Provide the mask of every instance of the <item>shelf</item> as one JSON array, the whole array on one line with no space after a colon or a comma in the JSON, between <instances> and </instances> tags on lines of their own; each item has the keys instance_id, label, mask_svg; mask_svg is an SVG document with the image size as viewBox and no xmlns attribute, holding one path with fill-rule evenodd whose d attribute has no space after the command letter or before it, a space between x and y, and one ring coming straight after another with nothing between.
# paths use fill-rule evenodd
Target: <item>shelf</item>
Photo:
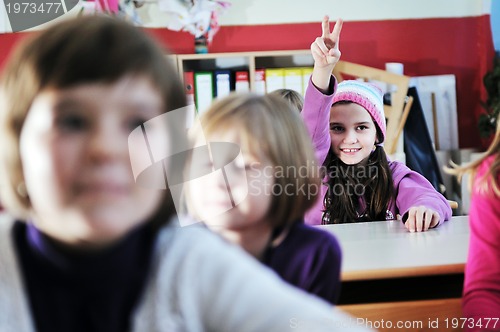
<instances>
[{"instance_id":1,"label":"shelf","mask_svg":"<svg viewBox=\"0 0 500 332\"><path fill-rule=\"evenodd\" d=\"M184 83L189 104L195 102L197 111L202 112L210 106L210 95L213 100L218 95L223 96L235 90L248 91L263 94L272 90L283 88L293 89L302 94L306 91L304 86L309 78L314 62L310 50L282 50L278 51L240 52L193 54L179 54L171 57L176 63L178 72ZM259 73L260 69L288 69L281 71ZM210 73L212 73L212 83L210 83ZM197 85L203 86L199 91ZM257 77L261 79L256 82ZM242 71L249 73L239 73ZM279 81L281 76L283 81Z\"/></svg>"},{"instance_id":2,"label":"shelf","mask_svg":"<svg viewBox=\"0 0 500 332\"><path fill-rule=\"evenodd\" d=\"M176 55L177 61L177 68L182 78L185 71L213 71L222 69L239 70L248 70L249 76L250 90L255 92L255 70L261 68L278 68L301 67L312 67L313 63L313 59L309 50L281 50L279 51L243 52L211 53L203 54L184 54Z\"/></svg>"}]
</instances>

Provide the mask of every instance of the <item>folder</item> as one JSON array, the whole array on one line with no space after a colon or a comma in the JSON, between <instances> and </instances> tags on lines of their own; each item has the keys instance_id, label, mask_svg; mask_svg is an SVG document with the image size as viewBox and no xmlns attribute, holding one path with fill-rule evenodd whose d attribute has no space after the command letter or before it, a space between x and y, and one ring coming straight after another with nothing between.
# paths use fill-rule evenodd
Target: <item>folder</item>
<instances>
[{"instance_id":1,"label":"folder","mask_svg":"<svg viewBox=\"0 0 500 332\"><path fill-rule=\"evenodd\" d=\"M299 93L303 95L303 91L302 70L301 68L285 68L283 69L284 73L284 80L285 88L287 89L294 90Z\"/></svg>"},{"instance_id":2,"label":"folder","mask_svg":"<svg viewBox=\"0 0 500 332\"><path fill-rule=\"evenodd\" d=\"M255 72L255 93L262 95L266 94L265 69L256 69Z\"/></svg>"},{"instance_id":3,"label":"folder","mask_svg":"<svg viewBox=\"0 0 500 332\"><path fill-rule=\"evenodd\" d=\"M213 72L194 72L195 90L195 98L196 106L198 114L202 114L204 112L208 109L212 102L214 93L213 82Z\"/></svg>"},{"instance_id":4,"label":"folder","mask_svg":"<svg viewBox=\"0 0 500 332\"><path fill-rule=\"evenodd\" d=\"M265 71L266 85L266 92L269 93L276 90L285 88L284 81L284 72L283 68L278 68L276 69L266 69Z\"/></svg>"},{"instance_id":5,"label":"folder","mask_svg":"<svg viewBox=\"0 0 500 332\"><path fill-rule=\"evenodd\" d=\"M238 92L248 92L250 91L249 82L249 75L248 71L236 71L235 76L235 91Z\"/></svg>"},{"instance_id":6,"label":"folder","mask_svg":"<svg viewBox=\"0 0 500 332\"><path fill-rule=\"evenodd\" d=\"M184 82L185 92L187 100L187 105L195 104L195 99L194 78L194 72L192 71L187 71L185 72L184 73Z\"/></svg>"},{"instance_id":7,"label":"folder","mask_svg":"<svg viewBox=\"0 0 500 332\"><path fill-rule=\"evenodd\" d=\"M231 72L228 70L218 70L214 72L215 78L215 95L218 99L219 98L226 96L231 93Z\"/></svg>"}]
</instances>

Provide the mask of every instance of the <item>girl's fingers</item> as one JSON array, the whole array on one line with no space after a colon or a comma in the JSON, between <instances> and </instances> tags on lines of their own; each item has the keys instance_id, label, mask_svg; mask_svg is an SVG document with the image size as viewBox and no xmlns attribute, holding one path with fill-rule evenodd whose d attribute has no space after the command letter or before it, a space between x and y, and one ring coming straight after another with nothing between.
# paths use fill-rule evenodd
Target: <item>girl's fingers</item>
<instances>
[{"instance_id":1,"label":"girl's fingers","mask_svg":"<svg viewBox=\"0 0 500 332\"><path fill-rule=\"evenodd\" d=\"M417 208L416 213L416 231L423 231L424 215L425 217L424 211L425 213L425 209L421 208Z\"/></svg>"},{"instance_id":2,"label":"girl's fingers","mask_svg":"<svg viewBox=\"0 0 500 332\"><path fill-rule=\"evenodd\" d=\"M416 209L412 208L409 210L408 217L406 223L408 227L407 227L410 232L414 232L415 231L416 221L415 223L416 218L415 214L415 210Z\"/></svg>"},{"instance_id":3,"label":"girl's fingers","mask_svg":"<svg viewBox=\"0 0 500 332\"><path fill-rule=\"evenodd\" d=\"M413 207L408 210L408 216L407 220L405 224L406 228L411 232L417 232L426 231L430 228L434 227L439 224L440 218L439 213L431 209L424 206L419 206L417 207Z\"/></svg>"},{"instance_id":4,"label":"girl's fingers","mask_svg":"<svg viewBox=\"0 0 500 332\"><path fill-rule=\"evenodd\" d=\"M412 232L412 233L417 231L416 226L417 228L416 223L416 221L413 217L410 221L410 219L407 220L408 227L407 227L410 232Z\"/></svg>"},{"instance_id":5,"label":"girl's fingers","mask_svg":"<svg viewBox=\"0 0 500 332\"><path fill-rule=\"evenodd\" d=\"M330 37L329 24L329 17L326 15L325 15L322 22L322 38L328 38Z\"/></svg>"},{"instance_id":6,"label":"girl's fingers","mask_svg":"<svg viewBox=\"0 0 500 332\"><path fill-rule=\"evenodd\" d=\"M424 229L422 230L428 230L431 224L434 217L434 215L432 211L431 210L427 210L425 214Z\"/></svg>"},{"instance_id":7,"label":"girl's fingers","mask_svg":"<svg viewBox=\"0 0 500 332\"><path fill-rule=\"evenodd\" d=\"M327 58L327 62L330 64L338 62L338 61L340 58L341 54L339 50L336 50L336 52L331 52Z\"/></svg>"},{"instance_id":8,"label":"girl's fingers","mask_svg":"<svg viewBox=\"0 0 500 332\"><path fill-rule=\"evenodd\" d=\"M433 213L433 217L431 222L430 227L434 227L438 225L440 220L440 218L439 213L438 213L434 211Z\"/></svg>"},{"instance_id":9,"label":"girl's fingers","mask_svg":"<svg viewBox=\"0 0 500 332\"><path fill-rule=\"evenodd\" d=\"M332 57L338 58L338 60L341 56L341 53L339 49L331 49L329 52L329 56Z\"/></svg>"},{"instance_id":10,"label":"girl's fingers","mask_svg":"<svg viewBox=\"0 0 500 332\"><path fill-rule=\"evenodd\" d=\"M327 57L328 55L328 47L327 47L323 38L319 37L318 37L311 46L311 51L315 52L315 53L320 55L323 57Z\"/></svg>"},{"instance_id":11,"label":"girl's fingers","mask_svg":"<svg viewBox=\"0 0 500 332\"><path fill-rule=\"evenodd\" d=\"M325 43L324 39L321 37L317 37L314 43L318 48L318 49L324 57L328 56L329 50L329 49Z\"/></svg>"},{"instance_id":12,"label":"girl's fingers","mask_svg":"<svg viewBox=\"0 0 500 332\"><path fill-rule=\"evenodd\" d=\"M412 232L412 226L414 227L414 231L420 232L421 231L426 231L430 228L434 227L438 224L440 219L439 214L435 211L424 206L420 206L418 207L412 207L409 211L409 217L407 222L411 220L413 222L409 225L408 229Z\"/></svg>"},{"instance_id":13,"label":"girl's fingers","mask_svg":"<svg viewBox=\"0 0 500 332\"><path fill-rule=\"evenodd\" d=\"M313 58L318 59L324 58L325 57L324 53L319 46L315 43L314 42L311 46L311 52L313 56Z\"/></svg>"},{"instance_id":14,"label":"girl's fingers","mask_svg":"<svg viewBox=\"0 0 500 332\"><path fill-rule=\"evenodd\" d=\"M333 30L331 34L332 41L333 40L334 40L336 49L337 48L339 48L340 36L341 31L342 29L343 21L340 17L336 22Z\"/></svg>"}]
</instances>

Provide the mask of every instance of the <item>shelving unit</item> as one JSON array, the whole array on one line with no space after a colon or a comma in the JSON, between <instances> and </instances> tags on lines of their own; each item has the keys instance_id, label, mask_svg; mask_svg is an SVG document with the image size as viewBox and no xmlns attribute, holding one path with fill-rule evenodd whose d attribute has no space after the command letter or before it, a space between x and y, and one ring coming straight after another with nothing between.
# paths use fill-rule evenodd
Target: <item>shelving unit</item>
<instances>
[{"instance_id":1,"label":"shelving unit","mask_svg":"<svg viewBox=\"0 0 500 332\"><path fill-rule=\"evenodd\" d=\"M190 70L199 71L212 71L221 69L242 70L249 70L250 91L255 89L255 70L261 68L303 67L310 66L311 68L314 62L309 50L285 50L283 51L243 52L216 53L200 54L186 54L176 55L177 61L177 66L180 76L183 77L183 73Z\"/></svg>"}]
</instances>

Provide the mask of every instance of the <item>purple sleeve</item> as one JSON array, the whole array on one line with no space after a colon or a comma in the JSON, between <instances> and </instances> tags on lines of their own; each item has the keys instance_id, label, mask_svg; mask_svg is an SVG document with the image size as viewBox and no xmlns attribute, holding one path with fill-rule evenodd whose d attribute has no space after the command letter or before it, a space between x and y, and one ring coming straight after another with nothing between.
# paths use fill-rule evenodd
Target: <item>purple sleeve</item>
<instances>
[{"instance_id":1,"label":"purple sleeve","mask_svg":"<svg viewBox=\"0 0 500 332\"><path fill-rule=\"evenodd\" d=\"M330 82L329 94L325 95L314 86L311 79L310 79L305 93L304 104L301 114L305 123L314 146L317 160L321 166L325 160L330 147L329 122L330 110L335 90L336 92L337 82L334 76L332 74Z\"/></svg>"},{"instance_id":2,"label":"purple sleeve","mask_svg":"<svg viewBox=\"0 0 500 332\"><path fill-rule=\"evenodd\" d=\"M321 244L321 251L318 251L311 269L308 280L309 286L309 292L322 298L333 304L337 303L340 295L341 283L340 277L341 257L341 250L337 240L332 238Z\"/></svg>"},{"instance_id":3,"label":"purple sleeve","mask_svg":"<svg viewBox=\"0 0 500 332\"><path fill-rule=\"evenodd\" d=\"M475 322L482 318L500 318L500 203L500 198L494 196L493 192L485 193L480 193L476 190L473 190L471 198L471 206L469 211L470 235L469 250L465 273L465 278L463 294L463 313L465 318L474 318ZM483 163L478 172L476 178L478 178L487 171L490 163ZM500 320L492 330L500 331ZM500 177L496 180L500 183ZM476 331L472 329L469 331Z\"/></svg>"},{"instance_id":4,"label":"purple sleeve","mask_svg":"<svg viewBox=\"0 0 500 332\"><path fill-rule=\"evenodd\" d=\"M417 172L410 169L404 164L397 162L391 162L390 165L395 186L396 192L396 203L399 214L403 216L403 221L406 221L408 211L411 207L423 205L438 212L440 217L440 223L448 220L451 218L452 212L448 202L444 196L438 192L426 178Z\"/></svg>"},{"instance_id":5,"label":"purple sleeve","mask_svg":"<svg viewBox=\"0 0 500 332\"><path fill-rule=\"evenodd\" d=\"M271 268L283 279L289 283L305 291L316 295L333 304L337 303L340 293L340 289L341 283L340 279L341 261L342 255L341 248L337 239L334 235L322 229L302 224L294 225L285 239L279 246L270 250L263 261L263 263Z\"/></svg>"}]
</instances>

